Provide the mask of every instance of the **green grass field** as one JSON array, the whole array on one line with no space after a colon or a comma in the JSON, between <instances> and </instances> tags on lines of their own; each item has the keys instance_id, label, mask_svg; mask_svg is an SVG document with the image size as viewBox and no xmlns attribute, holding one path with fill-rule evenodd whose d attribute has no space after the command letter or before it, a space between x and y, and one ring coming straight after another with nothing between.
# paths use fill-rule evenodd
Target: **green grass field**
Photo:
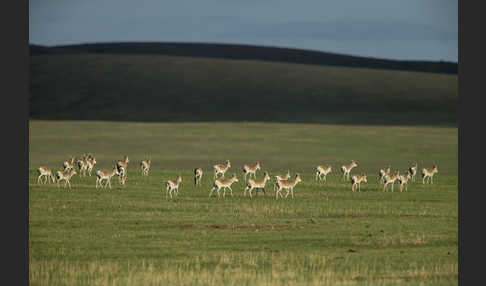
<instances>
[{"instance_id":1,"label":"green grass field","mask_svg":"<svg viewBox=\"0 0 486 286\"><path fill-rule=\"evenodd\" d=\"M406 285L458 285L458 129L450 127L370 126L270 123L148 123L86 121L49 121L29 120L29 279L31 285ZM54 170L60 169L64 160L90 152L99 161L94 170L109 168L126 154L130 159L126 186L120 187L117 177L112 178L113 189L95 189L95 177L72 177L72 189L58 188L54 185L37 185L36 167L44 164ZM390 164L393 170L405 171L412 162L417 162L420 169L436 164L440 167L432 185L422 185L420 176L408 185L408 192L399 193L397 184L394 192L383 192L377 178L379 169ZM244 163L251 164L261 161L263 171L268 171L273 179L265 193L251 199L243 196L244 183L241 167ZM231 159L231 167L226 176L236 173L240 181L233 185L233 196L208 198L212 183L212 165L223 162ZM295 199L275 199L273 175L287 171L301 174L303 181L295 187ZM352 160L359 162L351 174L364 173L368 174L368 183L362 183L361 192L351 192L351 184L341 180L339 167ZM174 178L179 174L184 177L178 198L167 200L163 189L165 180ZM333 170L326 183L314 181L314 169L319 164L332 164ZM140 160L152 158L152 166L148 177L141 177L139 169ZM192 171L197 166L205 170L201 187L194 187Z\"/></svg>"}]
</instances>

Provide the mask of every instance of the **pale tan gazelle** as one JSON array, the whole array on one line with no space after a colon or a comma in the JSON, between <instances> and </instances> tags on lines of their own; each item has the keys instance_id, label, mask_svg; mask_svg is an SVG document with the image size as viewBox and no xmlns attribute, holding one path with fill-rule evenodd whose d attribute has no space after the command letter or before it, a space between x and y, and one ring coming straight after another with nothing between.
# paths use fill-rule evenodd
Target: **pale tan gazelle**
<instances>
[{"instance_id":1,"label":"pale tan gazelle","mask_svg":"<svg viewBox=\"0 0 486 286\"><path fill-rule=\"evenodd\" d=\"M415 181L415 177L417 172L418 166L417 168L417 163L414 163L409 169L409 173L410 171L412 181L416 182Z\"/></svg>"},{"instance_id":2,"label":"pale tan gazelle","mask_svg":"<svg viewBox=\"0 0 486 286\"><path fill-rule=\"evenodd\" d=\"M232 177L228 179L223 177L216 179L213 184L213 187L210 192L209 196L210 198L212 194L215 189L216 189L218 196L219 198L220 196L220 189L223 188L223 197L225 197L226 188L228 188L230 191L232 196L233 196L231 186L234 182L238 182L238 180L235 173L234 173Z\"/></svg>"},{"instance_id":3,"label":"pale tan gazelle","mask_svg":"<svg viewBox=\"0 0 486 286\"><path fill-rule=\"evenodd\" d=\"M412 177L412 173L411 175L410 171L407 171L405 175L399 175L398 180L398 181L400 184L400 192L402 192L403 188L404 184L407 192L408 190L408 182Z\"/></svg>"},{"instance_id":4,"label":"pale tan gazelle","mask_svg":"<svg viewBox=\"0 0 486 286\"><path fill-rule=\"evenodd\" d=\"M117 174L119 177L119 184L123 186L125 185L127 178L127 174L124 168L125 167L117 167L118 174Z\"/></svg>"},{"instance_id":5,"label":"pale tan gazelle","mask_svg":"<svg viewBox=\"0 0 486 286\"><path fill-rule=\"evenodd\" d=\"M380 169L379 172L379 178L380 184L384 184L385 180L385 178L383 178L391 172L391 165L390 165L386 168Z\"/></svg>"},{"instance_id":6,"label":"pale tan gazelle","mask_svg":"<svg viewBox=\"0 0 486 286\"><path fill-rule=\"evenodd\" d=\"M428 179L429 179L429 183L433 184L433 177L435 173L438 173L438 168L435 164L433 167L434 168L423 168L422 170L423 184L425 184L427 180Z\"/></svg>"},{"instance_id":7,"label":"pale tan gazelle","mask_svg":"<svg viewBox=\"0 0 486 286\"><path fill-rule=\"evenodd\" d=\"M244 191L244 196L246 196L246 195L247 190L251 198L252 196L252 190L255 189L258 193L258 189L262 189L265 195L265 185L268 180L270 180L270 177L267 172L264 172L264 177L263 179L249 178L247 182L247 185Z\"/></svg>"},{"instance_id":8,"label":"pale tan gazelle","mask_svg":"<svg viewBox=\"0 0 486 286\"><path fill-rule=\"evenodd\" d=\"M362 174L361 176L359 175L355 175L351 176L352 190L354 193L356 190L356 186L358 187L358 191L360 191L360 186L361 182L363 182L367 183L367 179L366 174Z\"/></svg>"},{"instance_id":9,"label":"pale tan gazelle","mask_svg":"<svg viewBox=\"0 0 486 286\"><path fill-rule=\"evenodd\" d=\"M142 176L148 176L149 168L150 170L151 160L149 159L147 160L142 160L140 164L140 167Z\"/></svg>"},{"instance_id":10,"label":"pale tan gazelle","mask_svg":"<svg viewBox=\"0 0 486 286\"><path fill-rule=\"evenodd\" d=\"M88 168L88 160L86 155L76 159L76 163L79 169L79 173L80 177L86 176L86 171Z\"/></svg>"},{"instance_id":11,"label":"pale tan gazelle","mask_svg":"<svg viewBox=\"0 0 486 286\"><path fill-rule=\"evenodd\" d=\"M195 168L194 173L194 180L195 186L200 186L202 177L203 175L203 169L201 168Z\"/></svg>"},{"instance_id":12,"label":"pale tan gazelle","mask_svg":"<svg viewBox=\"0 0 486 286\"><path fill-rule=\"evenodd\" d=\"M321 180L327 181L326 178L326 177L332 170L332 168L329 164L328 166L318 165L316 168L316 174L315 179L318 180L318 179ZM323 178L321 177L324 176Z\"/></svg>"},{"instance_id":13,"label":"pale tan gazelle","mask_svg":"<svg viewBox=\"0 0 486 286\"><path fill-rule=\"evenodd\" d=\"M299 182L302 182L302 180L299 174L296 174L295 180L294 181L286 180L277 180L276 184L277 188L276 195L276 199L278 199L279 194L283 199L283 195L281 194L281 190L284 189L287 191L285 198L287 198L290 192L292 196L292 198L294 198L293 189Z\"/></svg>"},{"instance_id":14,"label":"pale tan gazelle","mask_svg":"<svg viewBox=\"0 0 486 286\"><path fill-rule=\"evenodd\" d=\"M125 174L127 171L128 163L129 161L128 156L125 155L123 160L116 162L116 166L121 174L121 168L122 166Z\"/></svg>"},{"instance_id":15,"label":"pale tan gazelle","mask_svg":"<svg viewBox=\"0 0 486 286\"><path fill-rule=\"evenodd\" d=\"M167 199L169 195L170 197L171 199L172 197L172 193L174 193L177 197L178 193L178 189L182 181L182 177L180 175L175 179L177 180L170 180L166 181L166 197Z\"/></svg>"},{"instance_id":16,"label":"pale tan gazelle","mask_svg":"<svg viewBox=\"0 0 486 286\"><path fill-rule=\"evenodd\" d=\"M88 155L87 162L87 170L90 177L91 175L92 170L97 163L96 159L94 159L96 158L90 155Z\"/></svg>"},{"instance_id":17,"label":"pale tan gazelle","mask_svg":"<svg viewBox=\"0 0 486 286\"><path fill-rule=\"evenodd\" d=\"M59 182L62 180L66 181L65 182L64 186L65 188L67 184L71 189L70 181L71 177L76 174L76 172L74 168L73 168L68 171L57 171L56 173L57 185L59 188Z\"/></svg>"},{"instance_id":18,"label":"pale tan gazelle","mask_svg":"<svg viewBox=\"0 0 486 286\"><path fill-rule=\"evenodd\" d=\"M63 161L63 165L64 171L68 171L74 168L75 160L74 156L73 158L72 156L70 159L64 162Z\"/></svg>"},{"instance_id":19,"label":"pale tan gazelle","mask_svg":"<svg viewBox=\"0 0 486 286\"><path fill-rule=\"evenodd\" d=\"M353 159L350 164L346 165L343 165L341 168L341 170L343 174L343 180L349 179L349 177L350 173L353 168L358 166L356 162Z\"/></svg>"},{"instance_id":20,"label":"pale tan gazelle","mask_svg":"<svg viewBox=\"0 0 486 286\"><path fill-rule=\"evenodd\" d=\"M48 183L51 179L53 183L55 182L55 178L53 174L52 173L51 169L48 169L50 168L44 166L40 166L37 170L39 175L38 178L37 182L39 185L42 181L41 178L45 176L46 178L44 183Z\"/></svg>"},{"instance_id":21,"label":"pale tan gazelle","mask_svg":"<svg viewBox=\"0 0 486 286\"><path fill-rule=\"evenodd\" d=\"M400 176L399 172L398 172L394 174L390 173L384 176L384 186L383 191L386 191L386 187L390 184L391 184L391 189L393 193L394 184L395 182L399 177Z\"/></svg>"},{"instance_id":22,"label":"pale tan gazelle","mask_svg":"<svg viewBox=\"0 0 486 286\"><path fill-rule=\"evenodd\" d=\"M261 169L260 162L255 162L257 163L253 166L249 166L251 165L244 164L242 168L243 169L244 177L245 182L246 180L247 175L249 175L250 179L252 174L254 179L255 177L256 179L256 171Z\"/></svg>"},{"instance_id":23,"label":"pale tan gazelle","mask_svg":"<svg viewBox=\"0 0 486 286\"><path fill-rule=\"evenodd\" d=\"M288 180L290 177L290 172L288 169L286 173L284 174L286 175L277 175L275 176L276 180Z\"/></svg>"},{"instance_id":24,"label":"pale tan gazelle","mask_svg":"<svg viewBox=\"0 0 486 286\"><path fill-rule=\"evenodd\" d=\"M217 164L213 166L214 172L214 179L216 179L218 174L222 174L223 178L225 173L231 166L230 161L230 160L226 160L226 165L222 164Z\"/></svg>"},{"instance_id":25,"label":"pale tan gazelle","mask_svg":"<svg viewBox=\"0 0 486 286\"><path fill-rule=\"evenodd\" d=\"M119 169L118 169L116 165L114 165L112 170L97 170L96 173L97 178L96 183L96 188L98 188L98 185L102 187L101 188L105 187L108 185L111 189L111 178L115 175L120 175ZM105 180L107 181L103 187L102 181Z\"/></svg>"}]
</instances>

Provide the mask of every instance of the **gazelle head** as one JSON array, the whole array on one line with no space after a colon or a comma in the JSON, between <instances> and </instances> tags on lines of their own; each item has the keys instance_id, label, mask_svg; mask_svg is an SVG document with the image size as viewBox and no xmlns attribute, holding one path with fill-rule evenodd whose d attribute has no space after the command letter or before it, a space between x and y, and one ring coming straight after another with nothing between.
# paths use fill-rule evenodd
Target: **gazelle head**
<instances>
[{"instance_id":1,"label":"gazelle head","mask_svg":"<svg viewBox=\"0 0 486 286\"><path fill-rule=\"evenodd\" d=\"M230 160L226 160L226 163L228 168L231 167Z\"/></svg>"},{"instance_id":2,"label":"gazelle head","mask_svg":"<svg viewBox=\"0 0 486 286\"><path fill-rule=\"evenodd\" d=\"M129 159L127 155L125 155L124 158L123 162L124 161L126 163L130 162L129 161Z\"/></svg>"},{"instance_id":3,"label":"gazelle head","mask_svg":"<svg viewBox=\"0 0 486 286\"><path fill-rule=\"evenodd\" d=\"M300 174L297 173L296 176L295 181L296 183L301 182L302 182L302 180Z\"/></svg>"},{"instance_id":4,"label":"gazelle head","mask_svg":"<svg viewBox=\"0 0 486 286\"><path fill-rule=\"evenodd\" d=\"M182 177L180 174L177 178L177 183L181 183L182 181Z\"/></svg>"},{"instance_id":5,"label":"gazelle head","mask_svg":"<svg viewBox=\"0 0 486 286\"><path fill-rule=\"evenodd\" d=\"M78 173L76 171L75 169L71 169L70 174L70 176L72 176Z\"/></svg>"},{"instance_id":6,"label":"gazelle head","mask_svg":"<svg viewBox=\"0 0 486 286\"><path fill-rule=\"evenodd\" d=\"M357 167L358 165L356 161L352 160L351 165L353 167Z\"/></svg>"},{"instance_id":7,"label":"gazelle head","mask_svg":"<svg viewBox=\"0 0 486 286\"><path fill-rule=\"evenodd\" d=\"M264 181L270 180L270 177L268 173L266 172L264 172Z\"/></svg>"},{"instance_id":8,"label":"gazelle head","mask_svg":"<svg viewBox=\"0 0 486 286\"><path fill-rule=\"evenodd\" d=\"M260 162L256 162L256 169L258 170L262 169L261 168Z\"/></svg>"},{"instance_id":9,"label":"gazelle head","mask_svg":"<svg viewBox=\"0 0 486 286\"><path fill-rule=\"evenodd\" d=\"M239 181L235 173L232 175L231 181L232 180L235 182L239 182Z\"/></svg>"},{"instance_id":10,"label":"gazelle head","mask_svg":"<svg viewBox=\"0 0 486 286\"><path fill-rule=\"evenodd\" d=\"M362 174L361 178L362 176L362 181L366 183L367 183L367 178L366 174Z\"/></svg>"},{"instance_id":11,"label":"gazelle head","mask_svg":"<svg viewBox=\"0 0 486 286\"><path fill-rule=\"evenodd\" d=\"M436 173L438 173L438 166L437 165L433 165L433 171Z\"/></svg>"}]
</instances>

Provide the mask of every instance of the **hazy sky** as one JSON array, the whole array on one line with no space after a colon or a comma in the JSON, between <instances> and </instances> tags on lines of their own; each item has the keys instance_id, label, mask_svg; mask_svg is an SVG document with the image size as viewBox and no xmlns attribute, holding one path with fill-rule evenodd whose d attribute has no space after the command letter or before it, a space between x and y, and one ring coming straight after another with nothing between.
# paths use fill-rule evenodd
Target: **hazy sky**
<instances>
[{"instance_id":1,"label":"hazy sky","mask_svg":"<svg viewBox=\"0 0 486 286\"><path fill-rule=\"evenodd\" d=\"M229 43L287 47L393 59L426 60L444 60L458 62L458 0L336 0L332 1L316 0L178 0L169 1L153 0L29 0L29 43L49 46L69 44L103 42L192 42Z\"/></svg>"}]
</instances>

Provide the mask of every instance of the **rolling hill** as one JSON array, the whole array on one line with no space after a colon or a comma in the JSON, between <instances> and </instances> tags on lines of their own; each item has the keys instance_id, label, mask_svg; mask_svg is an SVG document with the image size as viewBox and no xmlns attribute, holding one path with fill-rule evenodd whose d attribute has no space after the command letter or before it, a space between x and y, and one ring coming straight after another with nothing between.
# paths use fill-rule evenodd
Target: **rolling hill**
<instances>
[{"instance_id":1,"label":"rolling hill","mask_svg":"<svg viewBox=\"0 0 486 286\"><path fill-rule=\"evenodd\" d=\"M350 124L456 126L458 97L457 84L457 64L440 62L417 62L384 60L299 50L237 45L154 43L110 43L51 47L31 46L30 119L62 120L158 121L165 122L219 121L251 121Z\"/></svg>"}]
</instances>

